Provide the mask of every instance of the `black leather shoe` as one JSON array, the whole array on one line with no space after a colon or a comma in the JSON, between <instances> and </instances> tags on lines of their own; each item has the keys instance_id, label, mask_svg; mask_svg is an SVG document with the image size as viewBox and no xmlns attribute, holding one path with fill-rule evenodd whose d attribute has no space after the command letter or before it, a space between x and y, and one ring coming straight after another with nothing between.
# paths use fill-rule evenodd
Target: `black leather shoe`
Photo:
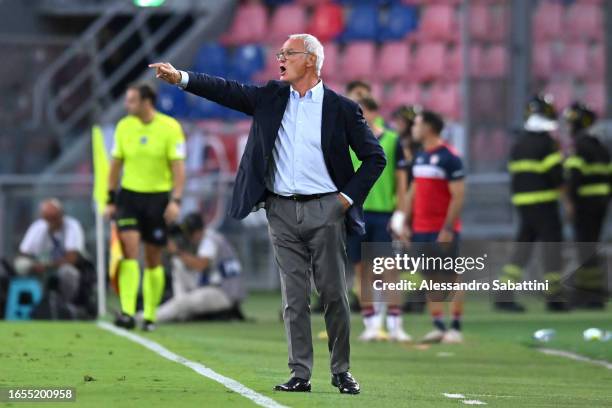
<instances>
[{"instance_id":1,"label":"black leather shoe","mask_svg":"<svg viewBox=\"0 0 612 408\"><path fill-rule=\"evenodd\" d=\"M135 326L135 321L133 317L128 315L124 313L120 313L116 315L115 323L116 326L124 328L129 330L134 328Z\"/></svg>"},{"instance_id":2,"label":"black leather shoe","mask_svg":"<svg viewBox=\"0 0 612 408\"><path fill-rule=\"evenodd\" d=\"M293 376L290 380L285 383L277 385L274 388L275 391L294 392L311 392L311 384L309 380L298 378Z\"/></svg>"},{"instance_id":3,"label":"black leather shoe","mask_svg":"<svg viewBox=\"0 0 612 408\"><path fill-rule=\"evenodd\" d=\"M360 394L360 386L358 382L353 378L349 371L343 373L337 374L332 374L332 385L339 389L340 393L349 394Z\"/></svg>"}]
</instances>

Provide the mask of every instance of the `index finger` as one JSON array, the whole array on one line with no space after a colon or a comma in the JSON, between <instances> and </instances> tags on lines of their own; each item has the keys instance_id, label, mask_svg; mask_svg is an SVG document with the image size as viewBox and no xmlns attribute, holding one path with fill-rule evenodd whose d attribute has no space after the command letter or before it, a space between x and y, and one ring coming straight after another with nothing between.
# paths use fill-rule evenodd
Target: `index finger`
<instances>
[{"instance_id":1,"label":"index finger","mask_svg":"<svg viewBox=\"0 0 612 408\"><path fill-rule=\"evenodd\" d=\"M153 63L148 65L149 68L156 68L164 66L165 63L161 62L156 62L158 63Z\"/></svg>"}]
</instances>

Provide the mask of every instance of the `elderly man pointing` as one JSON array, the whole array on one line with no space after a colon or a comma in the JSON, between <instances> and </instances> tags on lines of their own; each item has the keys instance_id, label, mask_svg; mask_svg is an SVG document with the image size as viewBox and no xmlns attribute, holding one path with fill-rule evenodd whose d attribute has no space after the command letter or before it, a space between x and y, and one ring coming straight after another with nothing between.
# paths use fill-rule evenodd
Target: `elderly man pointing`
<instances>
[{"instance_id":1,"label":"elderly man pointing","mask_svg":"<svg viewBox=\"0 0 612 408\"><path fill-rule=\"evenodd\" d=\"M322 81L320 75L324 58L323 47L314 36L307 34L290 35L276 55L279 62L279 81L272 80L263 86L251 86L200 73L178 71L169 63L150 64L159 78L197 95L252 116L253 122L236 178L230 215L242 219L251 211L263 206L266 210L270 234L281 279L283 315L288 343L290 378L288 382L275 386L276 391L310 392L313 357L309 299L311 271L324 307L331 359L332 384L342 393L357 394L361 388L349 371L350 346L349 342L350 314L346 289L345 271L347 264L345 245L347 232L364 234L362 203L387 163L383 150L367 125L357 104L327 88ZM353 170L349 147L353 150L362 163L357 172Z\"/></svg>"}]
</instances>

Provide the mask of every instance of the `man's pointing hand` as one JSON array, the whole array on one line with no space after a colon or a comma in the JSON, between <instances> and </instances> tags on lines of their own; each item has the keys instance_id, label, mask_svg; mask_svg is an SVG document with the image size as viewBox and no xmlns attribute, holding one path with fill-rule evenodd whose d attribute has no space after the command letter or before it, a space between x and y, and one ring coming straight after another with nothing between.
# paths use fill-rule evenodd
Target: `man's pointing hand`
<instances>
[{"instance_id":1,"label":"man's pointing hand","mask_svg":"<svg viewBox=\"0 0 612 408\"><path fill-rule=\"evenodd\" d=\"M165 81L170 84L175 85L179 83L181 79L181 75L179 71L174 68L170 63L164 62L149 64L149 68L155 68L156 72L156 77Z\"/></svg>"}]
</instances>

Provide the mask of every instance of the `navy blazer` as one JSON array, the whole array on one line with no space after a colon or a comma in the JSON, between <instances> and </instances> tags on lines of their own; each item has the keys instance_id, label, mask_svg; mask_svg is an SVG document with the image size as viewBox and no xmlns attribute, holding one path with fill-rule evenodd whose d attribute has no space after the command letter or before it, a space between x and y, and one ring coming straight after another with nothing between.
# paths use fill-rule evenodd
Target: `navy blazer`
<instances>
[{"instance_id":1,"label":"navy blazer","mask_svg":"<svg viewBox=\"0 0 612 408\"><path fill-rule=\"evenodd\" d=\"M188 72L189 80L185 90L189 92L251 116L253 120L244 153L241 159L235 182L230 211L232 217L240 219L244 218L266 198L267 192L265 179L275 143L288 100L290 91L290 84L280 81L270 81L264 86L252 86L200 73ZM353 204L347 212L346 223L348 232L363 235L365 231L362 204L386 165L386 159L382 148L368 126L358 105L349 99L338 94L324 86L321 131L321 145L325 163L332 180L339 190L349 196L353 200ZM354 171L349 151L350 146L362 163L358 170Z\"/></svg>"}]
</instances>

